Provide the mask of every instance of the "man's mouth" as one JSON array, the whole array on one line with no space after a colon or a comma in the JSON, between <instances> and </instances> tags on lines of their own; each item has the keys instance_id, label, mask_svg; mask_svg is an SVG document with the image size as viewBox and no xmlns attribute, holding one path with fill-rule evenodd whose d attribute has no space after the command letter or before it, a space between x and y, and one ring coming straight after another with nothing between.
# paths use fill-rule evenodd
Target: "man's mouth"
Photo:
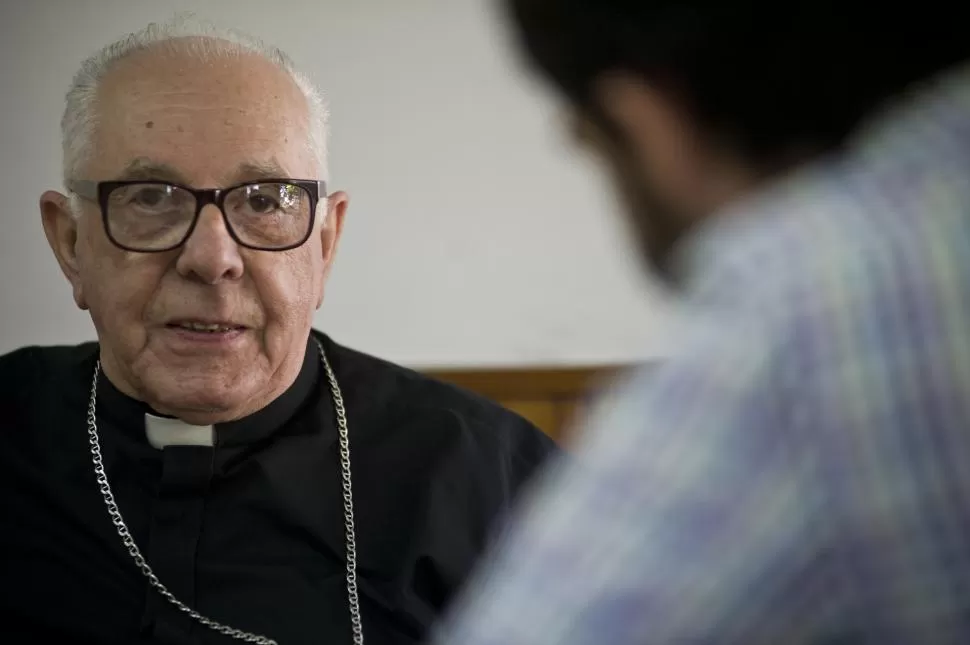
<instances>
[{"instance_id":1,"label":"man's mouth","mask_svg":"<svg viewBox=\"0 0 970 645\"><path fill-rule=\"evenodd\" d=\"M194 332L218 334L216 333L227 333L246 329L242 326L230 323L211 323L192 321L181 321L170 323L168 327L177 329L181 329Z\"/></svg>"}]
</instances>

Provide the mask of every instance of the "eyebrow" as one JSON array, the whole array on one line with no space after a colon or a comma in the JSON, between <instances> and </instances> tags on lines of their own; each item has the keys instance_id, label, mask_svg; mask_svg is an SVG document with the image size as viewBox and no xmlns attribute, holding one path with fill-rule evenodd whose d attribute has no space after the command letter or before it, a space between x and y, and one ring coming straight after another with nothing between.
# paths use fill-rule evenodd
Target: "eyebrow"
<instances>
[{"instance_id":1,"label":"eyebrow","mask_svg":"<svg viewBox=\"0 0 970 645\"><path fill-rule=\"evenodd\" d=\"M140 157L128 163L118 178L121 180L150 180L171 181L175 183L187 183L184 176L176 169L172 166L166 163L156 162L144 157Z\"/></svg>"},{"instance_id":2,"label":"eyebrow","mask_svg":"<svg viewBox=\"0 0 970 645\"><path fill-rule=\"evenodd\" d=\"M264 162L256 161L248 161L239 165L233 175L236 181L246 181L275 178L285 178L289 175L282 167L275 158Z\"/></svg>"},{"instance_id":3,"label":"eyebrow","mask_svg":"<svg viewBox=\"0 0 970 645\"><path fill-rule=\"evenodd\" d=\"M124 180L167 181L180 184L191 185L184 175L172 165L162 162L157 162L145 157L140 157L127 164L118 178ZM289 176L275 158L265 161L247 161L242 163L229 175L227 184L274 178L285 178Z\"/></svg>"}]
</instances>

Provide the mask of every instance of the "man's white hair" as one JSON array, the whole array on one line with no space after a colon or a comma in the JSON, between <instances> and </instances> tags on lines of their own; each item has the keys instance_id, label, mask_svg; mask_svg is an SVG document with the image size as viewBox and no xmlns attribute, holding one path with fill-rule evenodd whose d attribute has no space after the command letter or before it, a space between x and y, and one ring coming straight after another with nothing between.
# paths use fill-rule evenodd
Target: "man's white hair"
<instances>
[{"instance_id":1,"label":"man's white hair","mask_svg":"<svg viewBox=\"0 0 970 645\"><path fill-rule=\"evenodd\" d=\"M221 29L208 22L197 20L190 14L180 14L167 23L151 23L143 29L107 46L84 61L75 76L66 97L66 107L62 120L63 171L65 180L81 178L80 173L92 150L93 135L98 123L97 93L101 80L119 62L134 53L165 43L169 43L204 60L213 57L235 56L241 54L255 54L266 59L288 74L301 90L307 101L309 117L309 139L307 143L316 159L320 178L326 180L328 172L327 144L328 112L323 95L307 77L296 69L292 61L282 50L266 44L254 37L235 30Z\"/></svg>"}]
</instances>

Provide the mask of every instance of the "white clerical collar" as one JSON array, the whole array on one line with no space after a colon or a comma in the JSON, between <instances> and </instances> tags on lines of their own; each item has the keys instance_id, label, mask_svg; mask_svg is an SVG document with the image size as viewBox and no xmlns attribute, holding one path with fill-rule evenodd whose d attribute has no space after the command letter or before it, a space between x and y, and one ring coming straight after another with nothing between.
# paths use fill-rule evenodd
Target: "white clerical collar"
<instances>
[{"instance_id":1,"label":"white clerical collar","mask_svg":"<svg viewBox=\"0 0 970 645\"><path fill-rule=\"evenodd\" d=\"M210 447L214 446L214 427L210 425L206 426L190 425L177 418L161 417L145 413L145 424L147 440L155 448L160 450L168 446L193 446Z\"/></svg>"}]
</instances>

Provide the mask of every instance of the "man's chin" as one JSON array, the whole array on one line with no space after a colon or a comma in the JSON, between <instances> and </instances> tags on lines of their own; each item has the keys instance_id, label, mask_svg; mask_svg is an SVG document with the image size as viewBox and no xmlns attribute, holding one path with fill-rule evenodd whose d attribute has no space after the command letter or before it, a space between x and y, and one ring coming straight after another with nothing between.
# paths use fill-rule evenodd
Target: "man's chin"
<instances>
[{"instance_id":1,"label":"man's chin","mask_svg":"<svg viewBox=\"0 0 970 645\"><path fill-rule=\"evenodd\" d=\"M250 414L254 398L249 392L249 388L227 388L223 386L209 386L187 387L183 385L172 388L158 387L152 388L145 400L154 410L163 415L176 417L187 423L194 425L209 425L230 422Z\"/></svg>"}]
</instances>

